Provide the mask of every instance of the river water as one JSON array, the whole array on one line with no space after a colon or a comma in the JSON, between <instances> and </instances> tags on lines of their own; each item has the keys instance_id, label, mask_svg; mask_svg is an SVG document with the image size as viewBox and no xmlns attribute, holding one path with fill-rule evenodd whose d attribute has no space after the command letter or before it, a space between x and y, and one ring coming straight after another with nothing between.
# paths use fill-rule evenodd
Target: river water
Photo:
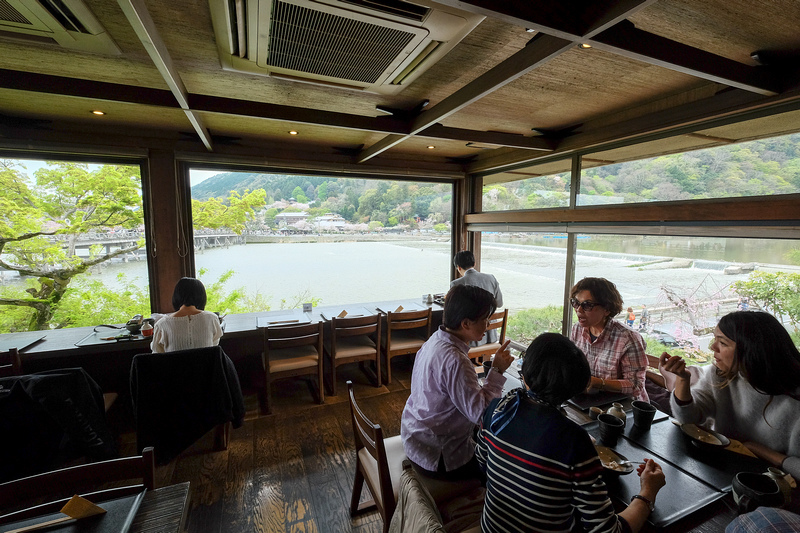
<instances>
[{"instance_id":1,"label":"river water","mask_svg":"<svg viewBox=\"0 0 800 533\"><path fill-rule=\"evenodd\" d=\"M320 299L320 306L397 299L420 298L422 294L446 292L449 282L450 245L446 242L418 241L393 241L389 242L278 243L254 244L208 249L196 255L196 265L209 271L201 277L208 283L217 279L229 269L236 272L226 286L228 290L242 287L251 294L258 293L269 301L271 309L281 308L281 299L306 301L313 297ZM700 260L692 268L664 268L663 263L643 267L637 265L665 256L640 253L590 250L580 242L576 271L576 280L586 276L606 277L616 283L627 306L656 305L667 303L662 287L668 287L678 295L695 298L705 298L723 291L734 281L747 279L748 274L726 275L722 271L731 261ZM494 274L500 282L507 308L515 310L561 303L563 297L565 256L564 248L483 240L482 271ZM147 274L145 262L115 263L94 274L113 287L119 272L146 285Z\"/></svg>"}]
</instances>

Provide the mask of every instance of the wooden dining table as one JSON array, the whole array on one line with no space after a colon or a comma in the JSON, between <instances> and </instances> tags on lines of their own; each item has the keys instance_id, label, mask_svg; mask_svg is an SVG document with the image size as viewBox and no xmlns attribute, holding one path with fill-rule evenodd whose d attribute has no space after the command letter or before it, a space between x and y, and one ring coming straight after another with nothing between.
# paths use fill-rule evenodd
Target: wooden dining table
<instances>
[{"instance_id":1,"label":"wooden dining table","mask_svg":"<svg viewBox=\"0 0 800 533\"><path fill-rule=\"evenodd\" d=\"M694 446L675 421L665 413L658 411L650 430L643 431L633 425L630 398L621 401L627 417L624 435L613 449L633 463L647 458L655 460L663 469L667 483L658 494L655 510L644 527L644 531L671 533L721 533L738 514L731 490L731 485L734 475L739 472L765 473L770 464L760 459L727 449L709 451ZM621 476L610 474L605 479L611 499L618 511L623 510L640 488L638 476L634 473ZM590 435L599 440L598 422L590 417L588 409L581 409L567 401L561 408L564 415L582 426ZM521 386L516 361L506 372L505 392ZM792 500L785 509L800 514L800 487L792 490ZM600 409L607 409L611 404L598 397Z\"/></svg>"}]
</instances>

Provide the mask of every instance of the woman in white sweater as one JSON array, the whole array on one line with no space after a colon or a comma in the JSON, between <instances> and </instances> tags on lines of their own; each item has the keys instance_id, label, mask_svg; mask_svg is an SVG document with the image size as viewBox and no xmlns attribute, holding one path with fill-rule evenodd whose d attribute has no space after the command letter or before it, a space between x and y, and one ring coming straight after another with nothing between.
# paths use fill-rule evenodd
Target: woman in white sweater
<instances>
[{"instance_id":1,"label":"woman in white sweater","mask_svg":"<svg viewBox=\"0 0 800 533\"><path fill-rule=\"evenodd\" d=\"M671 400L673 415L682 423L702 423L708 418L713 419L713 429L731 438L739 440L757 456L800 479L800 355L791 338L780 322L768 313L737 311L723 317L715 330L711 348L714 353L714 367L707 368L698 382L690 388L690 375L683 360L677 356L662 355L662 368L678 375Z\"/></svg>"},{"instance_id":2,"label":"woman in white sweater","mask_svg":"<svg viewBox=\"0 0 800 533\"><path fill-rule=\"evenodd\" d=\"M207 299L205 288L201 281L195 278L184 277L176 284L172 298L172 302L175 312L164 316L155 323L151 345L152 352L162 353L188 349L208 347L218 345L222 334L219 317L214 313L204 310Z\"/></svg>"}]
</instances>

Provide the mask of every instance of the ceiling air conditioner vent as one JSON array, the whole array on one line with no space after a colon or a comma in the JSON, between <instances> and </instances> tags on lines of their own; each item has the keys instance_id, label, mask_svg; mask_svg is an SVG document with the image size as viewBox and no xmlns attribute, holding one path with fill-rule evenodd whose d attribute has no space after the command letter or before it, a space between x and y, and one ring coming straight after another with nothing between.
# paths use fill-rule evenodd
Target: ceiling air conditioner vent
<instances>
[{"instance_id":1,"label":"ceiling air conditioner vent","mask_svg":"<svg viewBox=\"0 0 800 533\"><path fill-rule=\"evenodd\" d=\"M82 0L0 0L0 36L7 36L13 39L20 39L32 42L54 42L67 49L89 52L119 55L121 51Z\"/></svg>"},{"instance_id":2,"label":"ceiling air conditioner vent","mask_svg":"<svg viewBox=\"0 0 800 533\"><path fill-rule=\"evenodd\" d=\"M381 0L383 1L359 0L341 0L343 3L355 6L358 6L387 14L399 16L411 20L422 22L431 9L404 1Z\"/></svg>"},{"instance_id":3,"label":"ceiling air conditioner vent","mask_svg":"<svg viewBox=\"0 0 800 533\"><path fill-rule=\"evenodd\" d=\"M331 86L389 94L397 93L442 57L474 28L484 18L453 8L445 7L426 0L418 0L414 3L394 0L209 0L221 63L224 69Z\"/></svg>"}]
</instances>

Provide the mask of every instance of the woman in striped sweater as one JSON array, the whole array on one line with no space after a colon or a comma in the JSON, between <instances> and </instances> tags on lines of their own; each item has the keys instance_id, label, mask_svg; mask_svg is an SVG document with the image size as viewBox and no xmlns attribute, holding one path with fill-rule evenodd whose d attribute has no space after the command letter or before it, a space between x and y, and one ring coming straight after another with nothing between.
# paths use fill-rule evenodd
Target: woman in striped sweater
<instances>
[{"instance_id":1,"label":"woman in striped sweater","mask_svg":"<svg viewBox=\"0 0 800 533\"><path fill-rule=\"evenodd\" d=\"M555 333L546 333L533 340L526 353L523 365L524 389L518 389L491 403L482 418L476 453L479 465L486 475L486 495L481 531L556 531L567 532L581 529L593 532L637 532L645 522L655 503L656 494L665 483L664 475L659 465L649 459L639 466L641 489L626 510L616 515L601 476L602 468L599 458L588 434L578 425L566 418L558 409L562 402L585 389L591 376L585 356L569 339Z\"/></svg>"}]
</instances>

